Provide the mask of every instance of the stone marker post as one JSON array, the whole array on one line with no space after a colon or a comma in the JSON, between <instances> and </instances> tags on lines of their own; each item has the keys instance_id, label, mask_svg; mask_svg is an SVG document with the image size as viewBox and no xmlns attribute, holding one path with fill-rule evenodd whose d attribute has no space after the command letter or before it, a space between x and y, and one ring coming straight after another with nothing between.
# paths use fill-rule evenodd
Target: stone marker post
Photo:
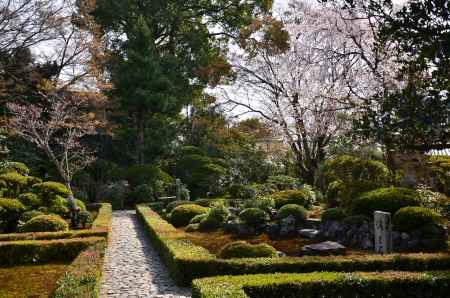
<instances>
[{"instance_id":1,"label":"stone marker post","mask_svg":"<svg viewBox=\"0 0 450 298\"><path fill-rule=\"evenodd\" d=\"M383 254L392 253L392 230L391 215L389 212L375 211L374 214L374 229L375 239L374 243L375 245L375 252Z\"/></svg>"},{"instance_id":2,"label":"stone marker post","mask_svg":"<svg viewBox=\"0 0 450 298\"><path fill-rule=\"evenodd\" d=\"M179 179L177 179L175 180L176 184L176 200L181 200L181 190L182 192L181 188L182 187L181 185L181 180Z\"/></svg>"}]
</instances>

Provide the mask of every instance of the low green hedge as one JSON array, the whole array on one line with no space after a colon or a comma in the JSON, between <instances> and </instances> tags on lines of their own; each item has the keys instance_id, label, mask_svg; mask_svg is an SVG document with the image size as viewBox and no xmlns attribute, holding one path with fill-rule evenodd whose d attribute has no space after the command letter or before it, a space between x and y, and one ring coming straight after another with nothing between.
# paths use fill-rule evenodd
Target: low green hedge
<instances>
[{"instance_id":1,"label":"low green hedge","mask_svg":"<svg viewBox=\"0 0 450 298\"><path fill-rule=\"evenodd\" d=\"M53 295L53 298L74 298L99 297L105 248L105 242L99 242L89 247L85 250L81 252L78 256L72 263L62 277L58 280L56 289Z\"/></svg>"},{"instance_id":2,"label":"low green hedge","mask_svg":"<svg viewBox=\"0 0 450 298\"><path fill-rule=\"evenodd\" d=\"M355 297L380 297L401 298L405 297L442 298L448 297L448 292L450 288L450 271L420 272L409 272L387 271L385 272L356 272L350 273L328 272L317 272L302 274L288 274L284 273L232 276L222 276L210 278L198 279L193 281L193 298L235 298L256 297L260 298L271 297Z\"/></svg>"},{"instance_id":3,"label":"low green hedge","mask_svg":"<svg viewBox=\"0 0 450 298\"><path fill-rule=\"evenodd\" d=\"M0 242L10 241L29 240L43 240L66 239L76 238L97 237L103 237L107 238L111 226L112 214L112 209L111 204L107 203L101 203L97 204L88 205L88 210L97 210L98 214L93 223L91 229L81 230L74 230L63 232L46 232L26 233L22 233L0 234Z\"/></svg>"},{"instance_id":4,"label":"low green hedge","mask_svg":"<svg viewBox=\"0 0 450 298\"><path fill-rule=\"evenodd\" d=\"M88 238L78 238L70 239L48 240L17 241L1 242L0 245L0 266L12 266L26 264L42 264L52 262L63 262L71 261L76 258L79 253L88 247L99 242L105 241L105 239L101 237L90 237Z\"/></svg>"},{"instance_id":5,"label":"low green hedge","mask_svg":"<svg viewBox=\"0 0 450 298\"><path fill-rule=\"evenodd\" d=\"M162 257L174 279L181 285L189 285L193 279L211 276L283 272L298 273L321 271L338 271L342 272L392 270L418 271L435 270L445 270L450 268L450 253L424 253L380 255L358 255L317 257L313 256L240 259L219 259L204 248L196 245L186 239L186 234L182 231L175 228L147 206L143 205L137 205L137 216L143 224L146 232L150 237L154 246Z\"/></svg>"}]
</instances>

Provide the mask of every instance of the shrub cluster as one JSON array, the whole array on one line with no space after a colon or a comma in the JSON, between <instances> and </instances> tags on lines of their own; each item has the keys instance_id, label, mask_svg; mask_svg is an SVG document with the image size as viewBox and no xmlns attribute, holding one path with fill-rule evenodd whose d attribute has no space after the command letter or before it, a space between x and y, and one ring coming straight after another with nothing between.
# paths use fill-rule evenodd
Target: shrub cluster
<instances>
[{"instance_id":1,"label":"shrub cluster","mask_svg":"<svg viewBox=\"0 0 450 298\"><path fill-rule=\"evenodd\" d=\"M276 249L269 245L264 243L258 244L250 244L244 241L236 241L227 244L221 248L218 254L218 257L223 259L240 258L251 258L272 257L276 257L277 253Z\"/></svg>"},{"instance_id":2,"label":"shrub cluster","mask_svg":"<svg viewBox=\"0 0 450 298\"><path fill-rule=\"evenodd\" d=\"M426 208L420 207L405 207L398 210L395 214L393 218L393 222L396 229L400 231L409 231L420 228L426 225L436 225L443 224L443 218L439 214L432 210Z\"/></svg>"},{"instance_id":3,"label":"shrub cluster","mask_svg":"<svg viewBox=\"0 0 450 298\"><path fill-rule=\"evenodd\" d=\"M295 204L303 206L306 208L310 208L314 202L314 198L312 197L310 192L305 189L301 189L299 190L289 190L278 192L272 195L272 197L275 201L275 207L278 209L285 205L290 204Z\"/></svg>"},{"instance_id":4,"label":"shrub cluster","mask_svg":"<svg viewBox=\"0 0 450 298\"><path fill-rule=\"evenodd\" d=\"M381 188L363 194L355 200L353 202L351 208L351 214L362 214L371 217L374 211L382 211L389 212L393 214L403 207L412 206L420 206L420 201L415 191L407 188L391 187L386 188Z\"/></svg>"},{"instance_id":5,"label":"shrub cluster","mask_svg":"<svg viewBox=\"0 0 450 298\"><path fill-rule=\"evenodd\" d=\"M330 209L326 209L322 214L322 218L321 216L323 222L330 221L338 221L343 220L346 216L346 215L345 211L341 208L328 208Z\"/></svg>"},{"instance_id":6,"label":"shrub cluster","mask_svg":"<svg viewBox=\"0 0 450 298\"><path fill-rule=\"evenodd\" d=\"M307 217L307 210L302 206L294 204L287 204L280 208L277 215L279 219L283 219L289 216L293 216L296 220L296 223L299 224L305 221Z\"/></svg>"},{"instance_id":7,"label":"shrub cluster","mask_svg":"<svg viewBox=\"0 0 450 298\"><path fill-rule=\"evenodd\" d=\"M239 219L245 223L246 224L254 227L259 225L264 224L269 220L268 214L263 210L256 208L248 208L243 210L242 210L239 215Z\"/></svg>"},{"instance_id":8,"label":"shrub cluster","mask_svg":"<svg viewBox=\"0 0 450 298\"><path fill-rule=\"evenodd\" d=\"M209 209L195 204L182 204L184 205L180 205L172 210L170 217L171 222L174 226L179 227L188 225L191 219L198 215L207 213Z\"/></svg>"}]
</instances>

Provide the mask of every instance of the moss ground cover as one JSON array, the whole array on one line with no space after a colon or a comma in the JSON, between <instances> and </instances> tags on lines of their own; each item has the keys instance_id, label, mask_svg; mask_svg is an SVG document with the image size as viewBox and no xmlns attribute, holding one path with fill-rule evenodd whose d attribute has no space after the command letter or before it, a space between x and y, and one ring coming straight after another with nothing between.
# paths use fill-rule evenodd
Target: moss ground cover
<instances>
[{"instance_id":1,"label":"moss ground cover","mask_svg":"<svg viewBox=\"0 0 450 298\"><path fill-rule=\"evenodd\" d=\"M5 298L32 297L41 298L50 297L56 287L57 281L63 274L69 266L69 264L60 263L62 264L48 264L42 265L20 266L5 268L0 268L0 297Z\"/></svg>"}]
</instances>

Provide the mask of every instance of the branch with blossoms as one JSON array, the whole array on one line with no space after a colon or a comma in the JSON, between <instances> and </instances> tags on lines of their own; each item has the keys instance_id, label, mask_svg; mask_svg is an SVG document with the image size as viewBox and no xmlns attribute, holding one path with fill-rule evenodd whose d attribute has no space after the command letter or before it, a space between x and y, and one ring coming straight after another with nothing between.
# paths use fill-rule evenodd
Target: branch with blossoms
<instances>
[{"instance_id":1,"label":"branch with blossoms","mask_svg":"<svg viewBox=\"0 0 450 298\"><path fill-rule=\"evenodd\" d=\"M36 105L22 105L15 103L9 103L7 106L11 115L7 124L8 128L24 139L34 144L46 154L50 161L54 164L69 190L71 190L71 184L73 176L78 172L83 169L95 160L95 152L88 148L81 140L87 136L96 134L96 129L98 123L89 118L86 110L88 102L86 98L75 96L69 93L61 95L54 95L48 98L50 102L50 106L44 108Z\"/></svg>"}]
</instances>

